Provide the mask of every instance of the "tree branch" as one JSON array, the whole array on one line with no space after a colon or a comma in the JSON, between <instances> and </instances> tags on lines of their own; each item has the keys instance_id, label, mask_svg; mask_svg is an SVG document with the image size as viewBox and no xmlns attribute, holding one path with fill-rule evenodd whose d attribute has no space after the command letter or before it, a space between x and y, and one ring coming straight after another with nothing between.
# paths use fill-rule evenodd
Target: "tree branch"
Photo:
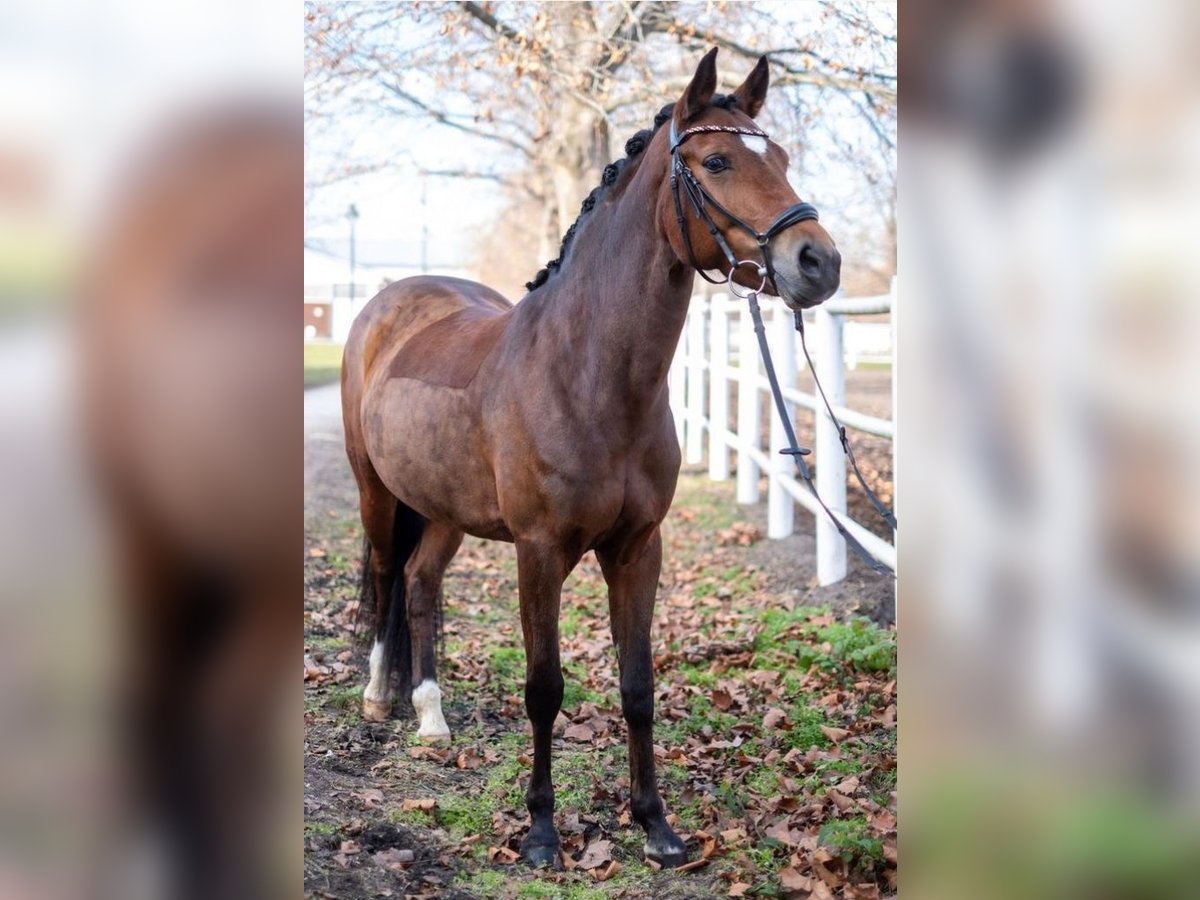
<instances>
[{"instance_id":1,"label":"tree branch","mask_svg":"<svg viewBox=\"0 0 1200 900\"><path fill-rule=\"evenodd\" d=\"M833 61L824 59L812 51L801 48L781 48L759 52L730 38L712 34L711 43L745 58L756 60L761 56L766 56L771 64L785 72L787 77L785 81L793 83L811 83L832 87L848 93L865 89L864 85L852 78L841 77L826 71L815 71L790 65L780 56L793 53L809 56L831 69L837 69ZM896 90L887 84L895 81L895 76L859 70L859 76L880 82L874 93L892 104L896 102ZM699 35L687 39L692 47L704 47L709 41L698 39Z\"/></svg>"},{"instance_id":2,"label":"tree branch","mask_svg":"<svg viewBox=\"0 0 1200 900\"><path fill-rule=\"evenodd\" d=\"M438 123L487 140L496 142L510 147L519 151L526 156L533 156L525 145L504 135L494 133L473 127L454 120L449 114L437 109L422 101L393 82L380 82L384 88L399 98L410 104L433 119Z\"/></svg>"},{"instance_id":3,"label":"tree branch","mask_svg":"<svg viewBox=\"0 0 1200 900\"><path fill-rule=\"evenodd\" d=\"M485 25L493 31L506 37L511 40L517 40L523 36L519 32L508 25L499 21L496 17L477 3L473 2L460 2L459 6L465 12Z\"/></svg>"}]
</instances>

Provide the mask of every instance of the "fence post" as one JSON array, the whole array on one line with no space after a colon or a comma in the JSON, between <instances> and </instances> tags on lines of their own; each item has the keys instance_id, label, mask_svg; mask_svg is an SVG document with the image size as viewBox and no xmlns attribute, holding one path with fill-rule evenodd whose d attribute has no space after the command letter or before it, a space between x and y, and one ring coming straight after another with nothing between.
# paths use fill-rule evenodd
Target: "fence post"
<instances>
[{"instance_id":1,"label":"fence post","mask_svg":"<svg viewBox=\"0 0 1200 900\"><path fill-rule=\"evenodd\" d=\"M794 475L794 464L791 458L779 452L786 446L786 436L777 413L770 416L770 445L771 463L768 490L768 537L778 539L791 535L794 529L794 500L779 481L780 477ZM795 387L797 371L794 320L792 313L781 303L776 303L769 328L772 356L777 362L776 369L781 389L786 391ZM786 414L794 420L794 403L785 400Z\"/></svg>"},{"instance_id":2,"label":"fence post","mask_svg":"<svg viewBox=\"0 0 1200 900\"><path fill-rule=\"evenodd\" d=\"M739 305L738 320L738 391L737 424L738 445L737 456L737 482L736 499L739 504L756 504L759 500L759 467L749 453L758 448L760 425L759 360L752 319L744 305Z\"/></svg>"},{"instance_id":3,"label":"fence post","mask_svg":"<svg viewBox=\"0 0 1200 900\"><path fill-rule=\"evenodd\" d=\"M719 293L713 297L711 303L711 334L709 358L709 463L708 472L710 480L723 481L729 479L729 451L725 440L729 417L729 384L727 376L728 356L728 297Z\"/></svg>"},{"instance_id":4,"label":"fence post","mask_svg":"<svg viewBox=\"0 0 1200 900\"><path fill-rule=\"evenodd\" d=\"M822 404L818 404L816 416L816 486L821 497L832 510L845 514L847 506L846 491L846 464L838 431ZM844 350L841 317L818 307L815 320L818 343L818 350L814 366L831 405L838 407L845 404ZM847 574L846 542L825 516L816 516L818 584L827 585L842 580Z\"/></svg>"},{"instance_id":5,"label":"fence post","mask_svg":"<svg viewBox=\"0 0 1200 900\"><path fill-rule=\"evenodd\" d=\"M680 337L668 373L668 395L678 441L681 448L684 447L686 430L686 364L689 331L686 324Z\"/></svg>"},{"instance_id":6,"label":"fence post","mask_svg":"<svg viewBox=\"0 0 1200 900\"><path fill-rule=\"evenodd\" d=\"M691 298L687 322L688 334L687 420L687 428L685 446L685 456L687 464L699 464L703 459L703 422L705 407L704 397L705 389L704 368L706 355L705 338L706 327L705 316L707 302L703 296L696 295Z\"/></svg>"}]
</instances>

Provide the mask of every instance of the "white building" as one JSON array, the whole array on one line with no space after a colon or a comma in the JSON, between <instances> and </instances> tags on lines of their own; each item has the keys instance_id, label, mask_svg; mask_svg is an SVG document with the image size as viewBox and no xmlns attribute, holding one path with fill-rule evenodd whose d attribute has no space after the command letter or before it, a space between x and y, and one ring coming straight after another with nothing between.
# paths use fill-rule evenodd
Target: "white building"
<instances>
[{"instance_id":1,"label":"white building","mask_svg":"<svg viewBox=\"0 0 1200 900\"><path fill-rule=\"evenodd\" d=\"M349 239L309 239L304 243L304 340L327 340L344 344L354 318L369 299L388 283L422 273L473 278L473 274L462 262L443 258L421 260L424 254L418 242L358 240L355 249L354 285L350 284Z\"/></svg>"}]
</instances>

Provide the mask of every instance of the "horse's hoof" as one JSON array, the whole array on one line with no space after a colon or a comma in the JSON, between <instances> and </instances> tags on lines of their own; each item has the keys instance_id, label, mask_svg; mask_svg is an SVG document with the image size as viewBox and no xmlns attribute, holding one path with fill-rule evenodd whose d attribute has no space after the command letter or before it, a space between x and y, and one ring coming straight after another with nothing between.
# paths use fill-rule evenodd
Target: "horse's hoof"
<instances>
[{"instance_id":1,"label":"horse's hoof","mask_svg":"<svg viewBox=\"0 0 1200 900\"><path fill-rule=\"evenodd\" d=\"M521 854L526 863L535 868L549 868L557 871L562 869L561 857L559 844L540 844L534 845L524 842L521 847Z\"/></svg>"},{"instance_id":2,"label":"horse's hoof","mask_svg":"<svg viewBox=\"0 0 1200 900\"><path fill-rule=\"evenodd\" d=\"M654 844L647 842L644 846L644 855L648 861L652 861L666 869L676 868L683 865L687 862L687 852L682 842L677 837L673 843L665 842Z\"/></svg>"},{"instance_id":3,"label":"horse's hoof","mask_svg":"<svg viewBox=\"0 0 1200 900\"><path fill-rule=\"evenodd\" d=\"M425 745L447 745L451 743L452 739L450 732L440 732L428 733L418 732L418 737L421 743Z\"/></svg>"},{"instance_id":4,"label":"horse's hoof","mask_svg":"<svg viewBox=\"0 0 1200 900\"><path fill-rule=\"evenodd\" d=\"M383 722L388 720L391 712L391 701L377 701L368 699L364 697L362 707L362 715L364 720L372 722Z\"/></svg>"}]
</instances>

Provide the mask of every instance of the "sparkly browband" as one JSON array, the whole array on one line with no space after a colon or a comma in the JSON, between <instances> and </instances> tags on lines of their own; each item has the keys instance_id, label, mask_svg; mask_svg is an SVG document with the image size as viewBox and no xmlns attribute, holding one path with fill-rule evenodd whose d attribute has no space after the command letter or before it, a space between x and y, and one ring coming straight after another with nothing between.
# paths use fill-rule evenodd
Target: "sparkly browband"
<instances>
[{"instance_id":1,"label":"sparkly browband","mask_svg":"<svg viewBox=\"0 0 1200 900\"><path fill-rule=\"evenodd\" d=\"M739 126L717 125L698 125L685 129L681 134L675 135L674 122L672 124L671 134L672 140L670 148L672 152L690 136L697 133L710 132L721 132L750 135L765 138L769 137L768 133L756 128L748 128Z\"/></svg>"}]
</instances>

